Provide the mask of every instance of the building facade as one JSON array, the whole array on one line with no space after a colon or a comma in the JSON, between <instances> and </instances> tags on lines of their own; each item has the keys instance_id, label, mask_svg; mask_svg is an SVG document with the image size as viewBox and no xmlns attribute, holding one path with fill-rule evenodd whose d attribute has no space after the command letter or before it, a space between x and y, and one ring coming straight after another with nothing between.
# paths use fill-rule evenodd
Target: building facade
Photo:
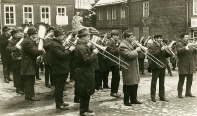
<instances>
[{"instance_id":1,"label":"building facade","mask_svg":"<svg viewBox=\"0 0 197 116\"><path fill-rule=\"evenodd\" d=\"M181 32L182 33L187 32L193 37L197 37L197 0L127 0L127 8L125 19L127 20L124 25L126 25L120 28L124 29L128 28L130 30L134 32L134 33L138 38L145 35L149 35L160 34L164 35L165 38L170 39L178 39ZM101 5L96 7L97 15L97 24L99 29L111 27L112 28L116 28L118 29L115 25L118 24L117 22L113 23L113 20L107 21L106 22L108 11L105 9L111 8L116 5L111 4L109 5ZM100 14L103 15L101 19L98 19L101 17ZM121 5L116 6L120 8ZM103 12L101 13L98 12Z\"/></svg>"},{"instance_id":2,"label":"building facade","mask_svg":"<svg viewBox=\"0 0 197 116\"><path fill-rule=\"evenodd\" d=\"M29 23L35 24L38 23L43 22L50 25L60 25L71 26L72 16L73 18L74 12L75 1L73 0L1 0L1 16L2 22L1 20L2 26L21 26L22 24Z\"/></svg>"},{"instance_id":3,"label":"building facade","mask_svg":"<svg viewBox=\"0 0 197 116\"><path fill-rule=\"evenodd\" d=\"M126 30L128 27L127 13L128 9L127 4L127 0L115 0L111 2L108 2L104 0L99 0L95 6L97 17L97 22L96 26L99 30L104 31L108 31L113 29Z\"/></svg>"}]
</instances>

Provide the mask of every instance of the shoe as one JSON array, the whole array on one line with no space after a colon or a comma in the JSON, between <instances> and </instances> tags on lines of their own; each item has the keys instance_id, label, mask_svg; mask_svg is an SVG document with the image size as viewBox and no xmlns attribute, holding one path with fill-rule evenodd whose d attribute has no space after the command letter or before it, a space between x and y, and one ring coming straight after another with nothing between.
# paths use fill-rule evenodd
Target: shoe
<instances>
[{"instance_id":1,"label":"shoe","mask_svg":"<svg viewBox=\"0 0 197 116\"><path fill-rule=\"evenodd\" d=\"M93 111L92 113L87 112L83 112L85 113L80 113L80 116L94 116L95 115Z\"/></svg>"},{"instance_id":2,"label":"shoe","mask_svg":"<svg viewBox=\"0 0 197 116\"><path fill-rule=\"evenodd\" d=\"M137 100L136 100L131 103L133 104L141 104L143 103Z\"/></svg>"},{"instance_id":3,"label":"shoe","mask_svg":"<svg viewBox=\"0 0 197 116\"><path fill-rule=\"evenodd\" d=\"M51 88L51 85L50 84L46 84L45 85L47 88Z\"/></svg>"},{"instance_id":4,"label":"shoe","mask_svg":"<svg viewBox=\"0 0 197 116\"><path fill-rule=\"evenodd\" d=\"M66 103L61 104L66 107L66 106L70 106L68 105L70 104Z\"/></svg>"},{"instance_id":5,"label":"shoe","mask_svg":"<svg viewBox=\"0 0 197 116\"><path fill-rule=\"evenodd\" d=\"M196 97L194 95L190 94L188 95L184 95L187 97Z\"/></svg>"},{"instance_id":6,"label":"shoe","mask_svg":"<svg viewBox=\"0 0 197 116\"><path fill-rule=\"evenodd\" d=\"M63 105L59 105L61 106L56 106L56 109L59 110L69 110L69 108Z\"/></svg>"},{"instance_id":7,"label":"shoe","mask_svg":"<svg viewBox=\"0 0 197 116\"><path fill-rule=\"evenodd\" d=\"M160 98L160 101L164 101L167 102L169 101L165 98Z\"/></svg>"},{"instance_id":8,"label":"shoe","mask_svg":"<svg viewBox=\"0 0 197 116\"><path fill-rule=\"evenodd\" d=\"M41 80L41 78L36 78L36 80Z\"/></svg>"},{"instance_id":9,"label":"shoe","mask_svg":"<svg viewBox=\"0 0 197 116\"><path fill-rule=\"evenodd\" d=\"M40 99L36 97L30 97L26 100L35 101L40 101Z\"/></svg>"},{"instance_id":10,"label":"shoe","mask_svg":"<svg viewBox=\"0 0 197 116\"><path fill-rule=\"evenodd\" d=\"M4 79L5 84L6 83L9 83L9 80L8 79Z\"/></svg>"},{"instance_id":11,"label":"shoe","mask_svg":"<svg viewBox=\"0 0 197 116\"><path fill-rule=\"evenodd\" d=\"M185 98L181 95L178 95L178 98Z\"/></svg>"},{"instance_id":12,"label":"shoe","mask_svg":"<svg viewBox=\"0 0 197 116\"><path fill-rule=\"evenodd\" d=\"M86 112L90 113L94 113L93 110L88 109L88 111Z\"/></svg>"},{"instance_id":13,"label":"shoe","mask_svg":"<svg viewBox=\"0 0 197 116\"><path fill-rule=\"evenodd\" d=\"M124 103L125 106L132 106L132 104L130 103Z\"/></svg>"},{"instance_id":14,"label":"shoe","mask_svg":"<svg viewBox=\"0 0 197 116\"><path fill-rule=\"evenodd\" d=\"M80 103L80 99L79 98L75 96L74 99L74 103Z\"/></svg>"},{"instance_id":15,"label":"shoe","mask_svg":"<svg viewBox=\"0 0 197 116\"><path fill-rule=\"evenodd\" d=\"M111 93L110 96L118 98L122 97L121 96L121 95L117 93Z\"/></svg>"},{"instance_id":16,"label":"shoe","mask_svg":"<svg viewBox=\"0 0 197 116\"><path fill-rule=\"evenodd\" d=\"M152 102L156 102L156 99L154 98L151 99Z\"/></svg>"},{"instance_id":17,"label":"shoe","mask_svg":"<svg viewBox=\"0 0 197 116\"><path fill-rule=\"evenodd\" d=\"M7 80L12 81L14 81L10 78L7 78Z\"/></svg>"},{"instance_id":18,"label":"shoe","mask_svg":"<svg viewBox=\"0 0 197 116\"><path fill-rule=\"evenodd\" d=\"M21 94L23 95L24 93L24 91L18 90L16 90L16 93Z\"/></svg>"}]
</instances>

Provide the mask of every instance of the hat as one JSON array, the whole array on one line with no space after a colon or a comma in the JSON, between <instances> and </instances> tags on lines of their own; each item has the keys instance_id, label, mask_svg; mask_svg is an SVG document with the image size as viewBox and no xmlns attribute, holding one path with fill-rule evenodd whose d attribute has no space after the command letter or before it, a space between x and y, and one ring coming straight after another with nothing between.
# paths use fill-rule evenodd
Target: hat
<instances>
[{"instance_id":1,"label":"hat","mask_svg":"<svg viewBox=\"0 0 197 116\"><path fill-rule=\"evenodd\" d=\"M111 33L111 35L119 35L119 31L117 30L112 30Z\"/></svg>"},{"instance_id":2,"label":"hat","mask_svg":"<svg viewBox=\"0 0 197 116\"><path fill-rule=\"evenodd\" d=\"M85 36L90 35L89 30L86 28L84 28L78 31L78 37L80 38Z\"/></svg>"},{"instance_id":3,"label":"hat","mask_svg":"<svg viewBox=\"0 0 197 116\"><path fill-rule=\"evenodd\" d=\"M126 31L123 33L123 37L126 38L131 36L132 34L133 36L133 33L128 31Z\"/></svg>"},{"instance_id":4,"label":"hat","mask_svg":"<svg viewBox=\"0 0 197 116\"><path fill-rule=\"evenodd\" d=\"M34 35L32 34L37 34L37 31L35 27L29 27L27 33L29 36Z\"/></svg>"},{"instance_id":5,"label":"hat","mask_svg":"<svg viewBox=\"0 0 197 116\"><path fill-rule=\"evenodd\" d=\"M93 27L90 27L89 30L90 34L95 35L99 35L99 31Z\"/></svg>"},{"instance_id":6,"label":"hat","mask_svg":"<svg viewBox=\"0 0 197 116\"><path fill-rule=\"evenodd\" d=\"M10 28L6 26L4 27L3 27L2 31L5 32L9 31L10 29Z\"/></svg>"}]
</instances>

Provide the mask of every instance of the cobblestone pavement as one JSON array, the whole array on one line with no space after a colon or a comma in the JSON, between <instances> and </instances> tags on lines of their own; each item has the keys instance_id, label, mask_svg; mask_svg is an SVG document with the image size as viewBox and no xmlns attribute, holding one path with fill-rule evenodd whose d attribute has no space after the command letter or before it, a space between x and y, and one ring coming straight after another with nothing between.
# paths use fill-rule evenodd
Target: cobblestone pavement
<instances>
[{"instance_id":1,"label":"cobblestone pavement","mask_svg":"<svg viewBox=\"0 0 197 116\"><path fill-rule=\"evenodd\" d=\"M174 71L172 77L166 75L165 85L166 89L166 96L170 102L160 102L157 97L158 102L154 103L150 101L150 85L151 75L148 73L146 73L146 76L142 76L138 92L139 100L144 103L141 105L134 105L130 107L124 106L122 98L116 99L109 96L111 90L104 90L98 91L92 96L91 103L91 107L95 112L97 116L197 116L197 98L190 98L178 99L176 90L178 79L177 71ZM73 104L73 84L68 84L64 96L65 101L69 103L70 110L61 112L56 110L54 101L53 96L53 90L49 89L44 86L44 78L45 77L41 76L42 80L40 81L36 81L36 88L35 88L37 96L41 98L41 101L35 102L29 102L24 100L24 96L15 93L15 89L12 82L8 84L3 82L2 70L0 75L0 116L79 116L78 110L79 104ZM197 95L197 77L196 79L197 73L194 76L194 81L192 90L194 95ZM122 93L122 80L121 80L119 93Z\"/></svg>"}]
</instances>

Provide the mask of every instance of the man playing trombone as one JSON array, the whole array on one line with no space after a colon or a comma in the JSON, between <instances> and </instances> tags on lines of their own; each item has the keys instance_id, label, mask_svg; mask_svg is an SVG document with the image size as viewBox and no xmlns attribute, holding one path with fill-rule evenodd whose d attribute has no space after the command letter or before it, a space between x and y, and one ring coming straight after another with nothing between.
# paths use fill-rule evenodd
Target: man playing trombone
<instances>
[{"instance_id":1,"label":"man playing trombone","mask_svg":"<svg viewBox=\"0 0 197 116\"><path fill-rule=\"evenodd\" d=\"M169 57L172 55L167 52L166 52L165 48L166 50L168 46L162 46L162 35L155 35L154 37L154 41L152 46L150 47L149 48L149 52L162 63L165 65L161 65L152 61L151 61L150 65L151 65L152 74L151 87L151 100L154 102L156 102L155 96L156 92L156 87L158 77L159 79L159 96L161 101L167 101L165 97L165 87L164 83L165 77L165 71L167 63L167 59L165 59Z\"/></svg>"},{"instance_id":2,"label":"man playing trombone","mask_svg":"<svg viewBox=\"0 0 197 116\"><path fill-rule=\"evenodd\" d=\"M136 41L135 38L132 33L130 33L126 31L123 35L124 36L124 40L120 42L119 50L121 58L126 61L129 65L128 69L122 69L123 81L123 85L124 101L124 105L129 106L131 106L131 104L140 104L142 103L137 100L137 96L138 84L140 80L139 67L138 58L138 54L141 50L141 48L137 46L133 46L132 42L135 41Z\"/></svg>"},{"instance_id":3,"label":"man playing trombone","mask_svg":"<svg viewBox=\"0 0 197 116\"><path fill-rule=\"evenodd\" d=\"M194 40L190 39L188 34L183 34L179 37L181 38L176 44L177 53L178 63L179 80L177 89L178 91L178 96L179 98L183 98L182 94L184 81L185 81L185 77L187 80L186 85L186 89L185 96L188 97L194 97L191 92L191 88L193 79L193 74L195 66L194 59L194 54L196 50L196 46L192 41Z\"/></svg>"}]
</instances>

